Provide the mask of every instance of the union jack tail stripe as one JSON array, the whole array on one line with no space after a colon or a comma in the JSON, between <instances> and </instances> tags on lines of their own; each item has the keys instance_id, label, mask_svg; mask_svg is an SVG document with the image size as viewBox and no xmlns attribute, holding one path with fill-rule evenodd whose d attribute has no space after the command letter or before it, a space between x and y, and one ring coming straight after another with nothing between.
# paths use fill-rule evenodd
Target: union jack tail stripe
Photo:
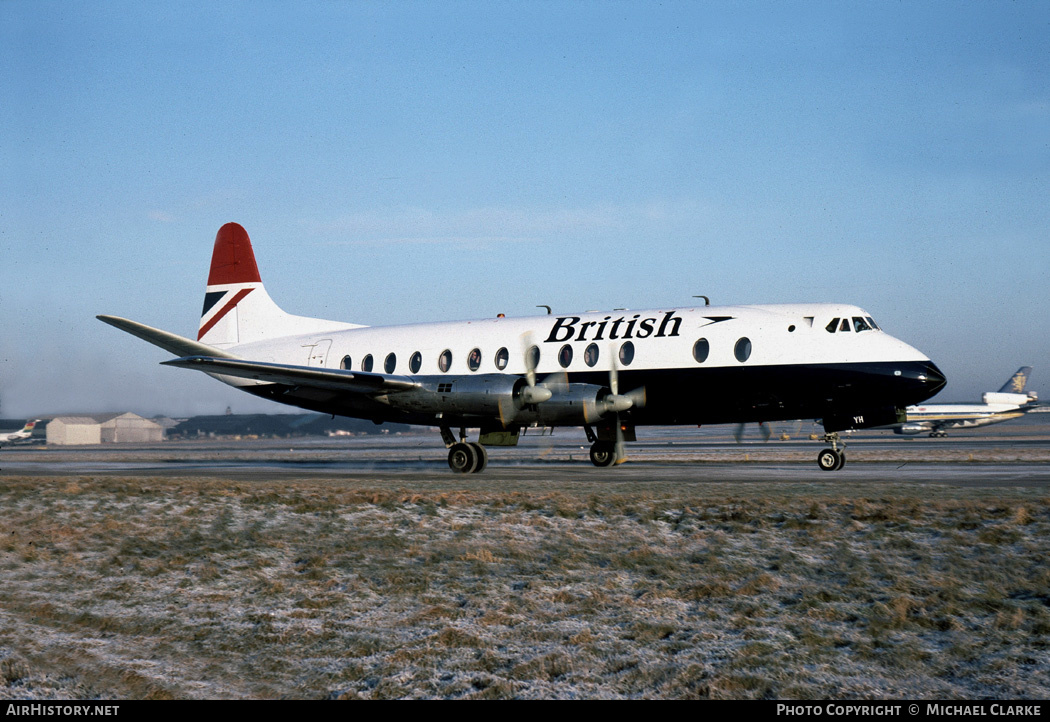
<instances>
[{"instance_id":1,"label":"union jack tail stripe","mask_svg":"<svg viewBox=\"0 0 1050 722\"><path fill-rule=\"evenodd\" d=\"M206 292L204 307L202 313L201 324L198 334L198 341L216 324L224 317L246 296L253 291L255 287L248 287L236 291L230 290L218 292ZM206 321L207 314L222 298L231 297Z\"/></svg>"}]
</instances>

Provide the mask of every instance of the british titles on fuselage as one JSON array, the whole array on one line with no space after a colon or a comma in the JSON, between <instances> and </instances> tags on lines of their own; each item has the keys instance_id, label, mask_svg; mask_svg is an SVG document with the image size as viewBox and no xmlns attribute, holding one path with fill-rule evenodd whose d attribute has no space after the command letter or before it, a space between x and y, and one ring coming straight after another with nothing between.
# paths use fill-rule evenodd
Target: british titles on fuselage
<instances>
[{"instance_id":1,"label":"british titles on fuselage","mask_svg":"<svg viewBox=\"0 0 1050 722\"><path fill-rule=\"evenodd\" d=\"M578 316L559 316L544 343L553 343L611 340L645 339L651 336L655 338L679 336L682 319L673 310L665 312L662 319L651 317L641 318L641 314L634 314L629 320L625 315L615 319L610 315L599 321L584 321Z\"/></svg>"}]
</instances>

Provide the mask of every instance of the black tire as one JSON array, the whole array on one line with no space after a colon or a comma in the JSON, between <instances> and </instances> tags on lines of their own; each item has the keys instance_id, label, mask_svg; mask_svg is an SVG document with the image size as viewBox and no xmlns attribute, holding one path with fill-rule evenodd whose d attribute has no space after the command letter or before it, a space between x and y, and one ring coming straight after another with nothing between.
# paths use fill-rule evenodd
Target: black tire
<instances>
[{"instance_id":1,"label":"black tire","mask_svg":"<svg viewBox=\"0 0 1050 722\"><path fill-rule=\"evenodd\" d=\"M486 469L488 461L488 457L487 450L480 443L471 443L467 444L475 450L478 460L475 468L474 468L472 473L480 473Z\"/></svg>"},{"instance_id":2,"label":"black tire","mask_svg":"<svg viewBox=\"0 0 1050 722\"><path fill-rule=\"evenodd\" d=\"M609 442L597 441L590 447L590 461L597 467L607 467L612 465L615 461L614 445Z\"/></svg>"},{"instance_id":3,"label":"black tire","mask_svg":"<svg viewBox=\"0 0 1050 722\"><path fill-rule=\"evenodd\" d=\"M452 470L458 473L472 473L477 468L479 460L478 453L472 445L460 442L452 445L449 451L448 460L449 465Z\"/></svg>"},{"instance_id":4,"label":"black tire","mask_svg":"<svg viewBox=\"0 0 1050 722\"><path fill-rule=\"evenodd\" d=\"M817 461L818 465L822 470L829 471L833 471L841 468L844 463L844 458L842 454L836 450L829 448L823 450L818 454Z\"/></svg>"}]
</instances>

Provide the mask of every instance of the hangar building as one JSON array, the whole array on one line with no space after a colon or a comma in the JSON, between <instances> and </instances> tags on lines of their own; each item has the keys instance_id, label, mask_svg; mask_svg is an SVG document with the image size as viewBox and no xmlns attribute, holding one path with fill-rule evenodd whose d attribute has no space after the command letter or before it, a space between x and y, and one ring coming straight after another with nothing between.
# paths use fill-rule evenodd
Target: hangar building
<instances>
[{"instance_id":1,"label":"hangar building","mask_svg":"<svg viewBox=\"0 0 1050 722\"><path fill-rule=\"evenodd\" d=\"M160 424L133 413L122 413L87 416L62 416L54 418L46 427L47 444L52 445L75 445L109 443L148 443L164 441L164 429Z\"/></svg>"}]
</instances>

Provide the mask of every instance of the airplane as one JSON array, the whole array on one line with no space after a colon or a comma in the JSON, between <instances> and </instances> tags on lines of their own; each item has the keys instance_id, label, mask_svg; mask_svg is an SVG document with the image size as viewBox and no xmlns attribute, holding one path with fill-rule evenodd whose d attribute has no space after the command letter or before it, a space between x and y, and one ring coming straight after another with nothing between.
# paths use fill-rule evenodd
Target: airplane
<instances>
[{"instance_id":1,"label":"airplane","mask_svg":"<svg viewBox=\"0 0 1050 722\"><path fill-rule=\"evenodd\" d=\"M945 404L909 406L906 410L906 423L892 425L894 433L900 435L915 435L927 432L930 437L947 437L946 429L959 428L972 428L994 424L1020 417L1037 407L1038 397L1036 392L1025 393L1025 387L1032 368L1024 365L996 392L983 393L981 404Z\"/></svg>"},{"instance_id":2,"label":"airplane","mask_svg":"<svg viewBox=\"0 0 1050 722\"><path fill-rule=\"evenodd\" d=\"M502 315L480 320L374 327L288 314L276 305L263 286L248 233L237 223L227 223L217 232L196 341L121 317L100 315L96 318L176 355L163 365L194 369L256 396L326 414L439 427L453 472L478 473L488 465L488 447L515 446L523 429L536 426L584 427L593 465L604 468L626 462L626 443L636 440L637 426L745 423L820 417L829 446L817 455L820 468L834 471L846 463L838 432L902 422L905 407L930 398L947 383L943 374L926 355L881 330L866 310L846 304L744 305L580 313L513 318ZM468 442L467 429L478 429L478 442Z\"/></svg>"},{"instance_id":3,"label":"airplane","mask_svg":"<svg viewBox=\"0 0 1050 722\"><path fill-rule=\"evenodd\" d=\"M0 432L0 442L11 442L18 441L30 438L36 425L40 420L28 420L21 430L5 433Z\"/></svg>"}]
</instances>

